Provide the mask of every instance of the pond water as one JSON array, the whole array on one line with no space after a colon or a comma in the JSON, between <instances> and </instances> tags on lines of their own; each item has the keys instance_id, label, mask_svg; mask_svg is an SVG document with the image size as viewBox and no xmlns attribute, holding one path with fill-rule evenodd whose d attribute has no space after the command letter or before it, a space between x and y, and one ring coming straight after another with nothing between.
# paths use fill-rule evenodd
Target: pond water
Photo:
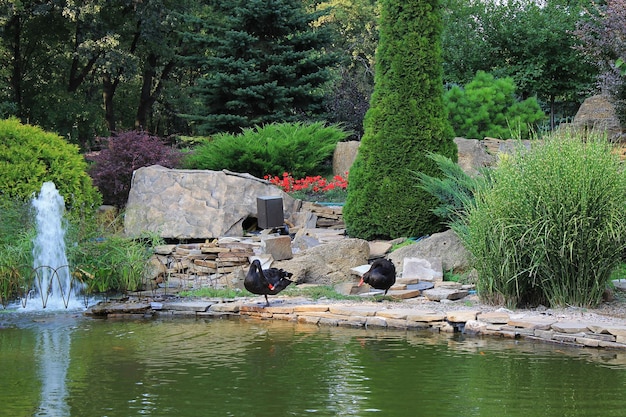
<instances>
[{"instance_id":1,"label":"pond water","mask_svg":"<svg viewBox=\"0 0 626 417\"><path fill-rule=\"evenodd\" d=\"M533 342L424 333L323 327L285 322L230 319L118 321L90 319L79 313L32 314L0 312L0 415L10 417L37 416L118 417L141 416L453 416L624 416L626 412L626 354L616 351L568 348Z\"/></svg>"}]
</instances>

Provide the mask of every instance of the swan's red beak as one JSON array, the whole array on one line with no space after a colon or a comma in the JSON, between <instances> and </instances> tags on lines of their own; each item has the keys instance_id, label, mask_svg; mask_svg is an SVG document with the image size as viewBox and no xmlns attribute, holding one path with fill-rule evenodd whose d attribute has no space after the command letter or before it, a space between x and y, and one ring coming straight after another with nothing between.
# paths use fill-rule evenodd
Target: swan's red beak
<instances>
[{"instance_id":1,"label":"swan's red beak","mask_svg":"<svg viewBox=\"0 0 626 417\"><path fill-rule=\"evenodd\" d=\"M269 284L268 283L268 288L273 291L275 287L273 286L275 285Z\"/></svg>"},{"instance_id":2,"label":"swan's red beak","mask_svg":"<svg viewBox=\"0 0 626 417\"><path fill-rule=\"evenodd\" d=\"M358 287L362 286L364 284L364 280L362 276L358 285Z\"/></svg>"}]
</instances>

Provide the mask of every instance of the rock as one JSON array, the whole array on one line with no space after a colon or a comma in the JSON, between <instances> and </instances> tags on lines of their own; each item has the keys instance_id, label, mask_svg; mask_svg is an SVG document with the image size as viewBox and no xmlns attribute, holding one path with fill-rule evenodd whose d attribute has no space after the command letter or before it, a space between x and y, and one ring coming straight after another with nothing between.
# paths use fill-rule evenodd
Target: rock
<instances>
[{"instance_id":1,"label":"rock","mask_svg":"<svg viewBox=\"0 0 626 417\"><path fill-rule=\"evenodd\" d=\"M552 329L558 332L571 334L574 333L583 333L589 331L588 327L585 323L577 322L559 322L551 324Z\"/></svg>"},{"instance_id":2,"label":"rock","mask_svg":"<svg viewBox=\"0 0 626 417\"><path fill-rule=\"evenodd\" d=\"M626 292L626 279L614 279L616 280L612 280L615 290L623 292Z\"/></svg>"},{"instance_id":3,"label":"rock","mask_svg":"<svg viewBox=\"0 0 626 417\"><path fill-rule=\"evenodd\" d=\"M607 95L600 94L589 97L582 103L572 122L568 127L578 130L595 130L607 133L609 139L614 140L618 139L621 135L622 131L615 107Z\"/></svg>"},{"instance_id":4,"label":"rock","mask_svg":"<svg viewBox=\"0 0 626 417\"><path fill-rule=\"evenodd\" d=\"M370 259L373 259L383 257L388 253L392 246L391 243L384 241L375 241L373 242L369 242L370 250Z\"/></svg>"},{"instance_id":5,"label":"rock","mask_svg":"<svg viewBox=\"0 0 626 417\"><path fill-rule=\"evenodd\" d=\"M471 176L476 176L479 172L480 168L491 166L495 164L496 160L496 156L489 153L484 143L478 140L461 138L458 137L453 139L457 146L458 152L458 164L465 173Z\"/></svg>"},{"instance_id":6,"label":"rock","mask_svg":"<svg viewBox=\"0 0 626 417\"><path fill-rule=\"evenodd\" d=\"M464 247L454 231L450 229L443 232L434 234L415 243L404 246L390 253L388 257L396 266L398 275L403 275L404 258L421 258L426 259L441 258L443 271L464 271L470 268L470 257L469 253Z\"/></svg>"},{"instance_id":7,"label":"rock","mask_svg":"<svg viewBox=\"0 0 626 417\"><path fill-rule=\"evenodd\" d=\"M366 293L370 289L365 286L358 286L358 281L356 282L347 281L335 284L334 288L337 293L344 295L356 295Z\"/></svg>"},{"instance_id":8,"label":"rock","mask_svg":"<svg viewBox=\"0 0 626 417\"><path fill-rule=\"evenodd\" d=\"M325 244L313 247L303 252L295 254L293 259L275 262L272 267L282 268L293 274L292 280L296 281L298 284L307 283L330 285L352 280L351 268L366 264L369 256L369 246L366 240L351 238L346 238L336 241L332 241Z\"/></svg>"},{"instance_id":9,"label":"rock","mask_svg":"<svg viewBox=\"0 0 626 417\"><path fill-rule=\"evenodd\" d=\"M431 258L429 259L413 257L406 257L403 261L403 268L402 276L403 280L410 279L417 279L420 281L436 282L443 281L443 274L441 258Z\"/></svg>"},{"instance_id":10,"label":"rock","mask_svg":"<svg viewBox=\"0 0 626 417\"><path fill-rule=\"evenodd\" d=\"M529 151L532 142L528 140L506 139L506 140L494 138L486 137L481 141L491 154L496 155L500 153L510 154L517 150L522 146ZM539 142L534 140L532 141L538 143Z\"/></svg>"},{"instance_id":11,"label":"rock","mask_svg":"<svg viewBox=\"0 0 626 417\"><path fill-rule=\"evenodd\" d=\"M495 311L491 312L480 313L478 316L478 320L485 323L492 324L507 324L509 320L509 314L502 312Z\"/></svg>"},{"instance_id":12,"label":"rock","mask_svg":"<svg viewBox=\"0 0 626 417\"><path fill-rule=\"evenodd\" d=\"M164 238L183 239L202 239L226 236L243 236L243 223L257 218L257 196L282 196L285 217L288 219L299 210L300 203L275 186L266 181L247 174L240 174L227 171L191 170L168 169L157 165L137 169L134 173L124 219L125 233L133 238L147 232L153 232Z\"/></svg>"},{"instance_id":13,"label":"rock","mask_svg":"<svg viewBox=\"0 0 626 417\"><path fill-rule=\"evenodd\" d=\"M169 255L173 252L176 247L176 245L172 244L169 244L165 245L160 245L153 248L154 253L158 255Z\"/></svg>"},{"instance_id":14,"label":"rock","mask_svg":"<svg viewBox=\"0 0 626 417\"><path fill-rule=\"evenodd\" d=\"M337 143L333 156L333 175L343 175L349 171L356 158L360 144L360 141L346 141Z\"/></svg>"},{"instance_id":15,"label":"rock","mask_svg":"<svg viewBox=\"0 0 626 417\"><path fill-rule=\"evenodd\" d=\"M429 300L432 301L453 300L457 300L462 298L468 295L470 293L466 290L459 289L437 288L425 290L421 293Z\"/></svg>"},{"instance_id":16,"label":"rock","mask_svg":"<svg viewBox=\"0 0 626 417\"><path fill-rule=\"evenodd\" d=\"M448 322L457 323L464 323L468 321L472 321L476 320L477 314L480 312L476 311L470 310L465 311L461 310L462 311L451 311L446 314L446 318Z\"/></svg>"},{"instance_id":17,"label":"rock","mask_svg":"<svg viewBox=\"0 0 626 417\"><path fill-rule=\"evenodd\" d=\"M291 245L291 238L288 236L270 236L262 239L262 245L263 249L266 254L270 254L274 260L278 261L287 259L291 259L293 256Z\"/></svg>"}]
</instances>

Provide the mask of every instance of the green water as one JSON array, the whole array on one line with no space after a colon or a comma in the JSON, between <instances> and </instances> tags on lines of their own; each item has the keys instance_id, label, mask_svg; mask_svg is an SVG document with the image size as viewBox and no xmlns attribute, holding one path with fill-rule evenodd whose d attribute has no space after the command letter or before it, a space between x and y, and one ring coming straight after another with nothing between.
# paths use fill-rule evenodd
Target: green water
<instances>
[{"instance_id":1,"label":"green water","mask_svg":"<svg viewBox=\"0 0 626 417\"><path fill-rule=\"evenodd\" d=\"M248 321L242 319L129 321L94 320L71 314L41 315L0 314L0 416L37 416L123 417L136 416L525 416L626 416L626 354L621 352L571 348L513 340L440 335L424 333L321 327L284 322Z\"/></svg>"}]
</instances>

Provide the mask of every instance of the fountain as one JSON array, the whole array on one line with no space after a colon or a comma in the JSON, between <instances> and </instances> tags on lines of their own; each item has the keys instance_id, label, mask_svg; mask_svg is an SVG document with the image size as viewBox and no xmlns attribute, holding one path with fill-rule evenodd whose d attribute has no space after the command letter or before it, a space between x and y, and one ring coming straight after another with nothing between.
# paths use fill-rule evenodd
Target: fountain
<instances>
[{"instance_id":1,"label":"fountain","mask_svg":"<svg viewBox=\"0 0 626 417\"><path fill-rule=\"evenodd\" d=\"M33 241L33 260L34 287L27 298L41 297L42 308L58 310L60 309L77 308L81 305L79 293L82 288L75 282L73 282L65 250L65 230L63 222L63 216L65 209L64 199L57 190L53 182L45 182L42 186L39 196L33 200L32 204L36 211L36 237Z\"/></svg>"}]
</instances>

